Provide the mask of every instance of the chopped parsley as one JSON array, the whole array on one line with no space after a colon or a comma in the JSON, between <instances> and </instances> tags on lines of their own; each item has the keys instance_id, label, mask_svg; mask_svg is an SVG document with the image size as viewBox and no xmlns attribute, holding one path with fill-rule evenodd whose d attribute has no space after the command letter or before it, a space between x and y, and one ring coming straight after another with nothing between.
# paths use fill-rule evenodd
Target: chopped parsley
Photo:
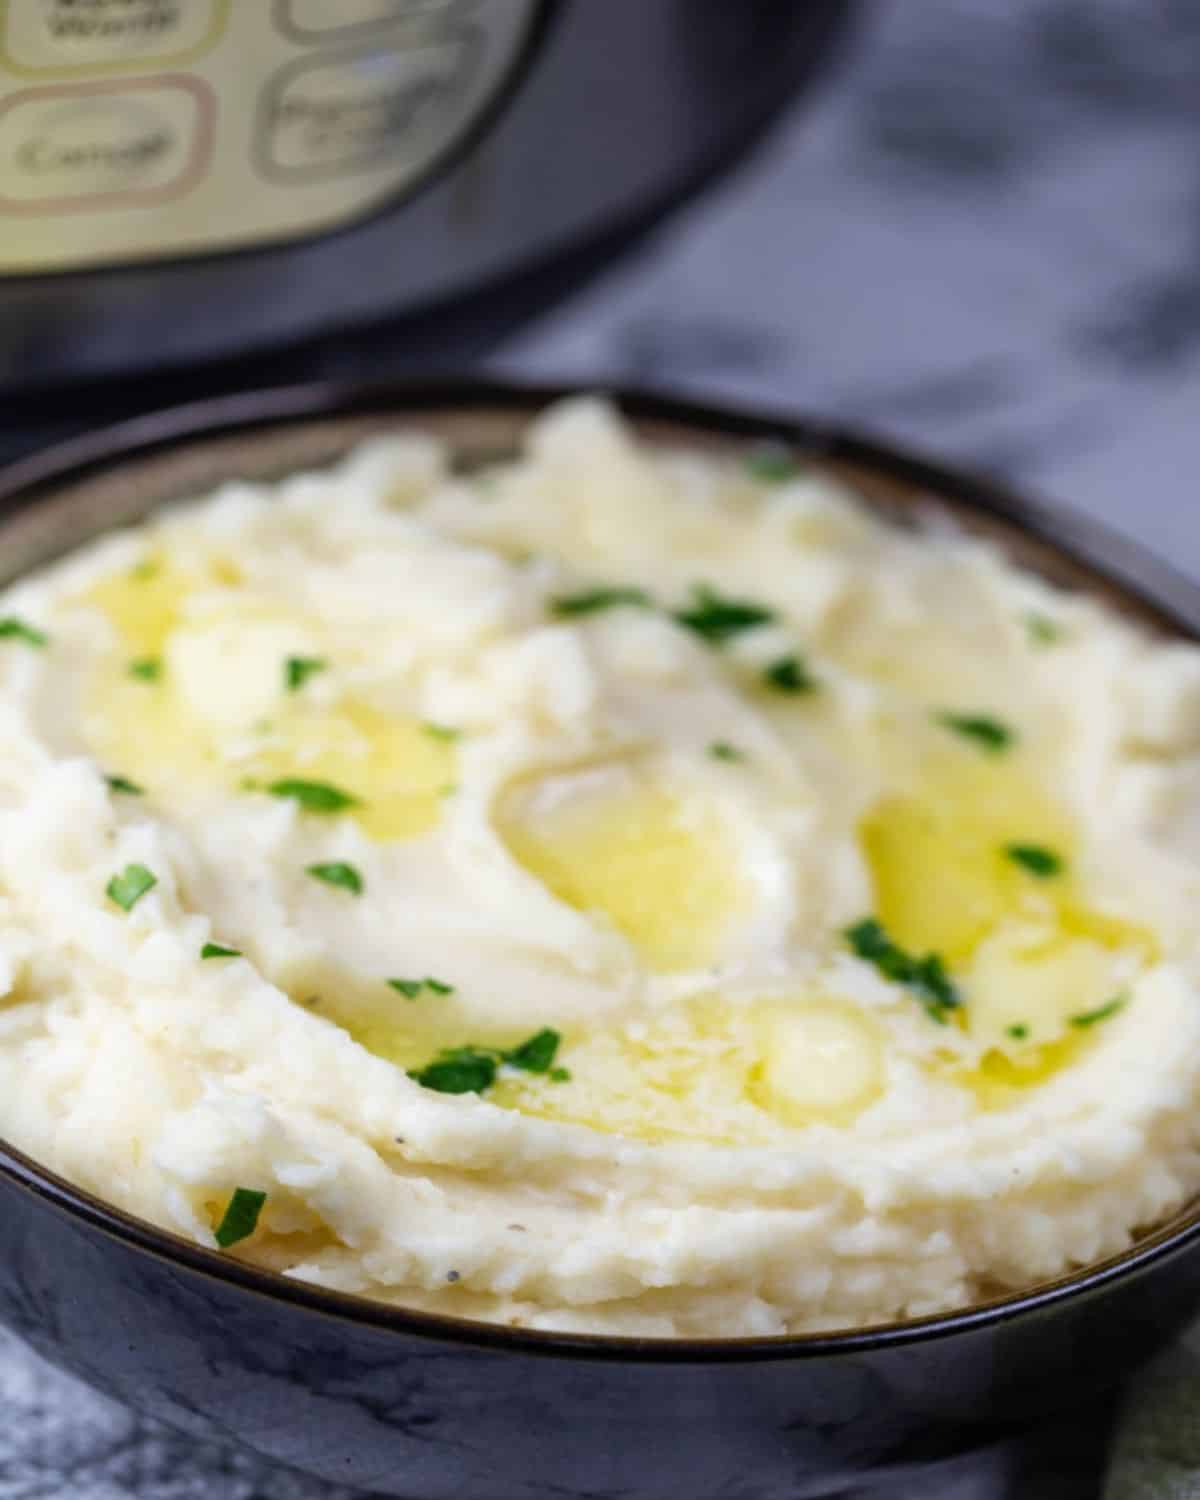
<instances>
[{"instance_id":1,"label":"chopped parsley","mask_svg":"<svg viewBox=\"0 0 1200 1500\"><path fill-rule=\"evenodd\" d=\"M269 783L266 789L273 796L292 799L298 802L305 811L322 814L334 814L357 804L358 799L330 783L296 778L285 778Z\"/></svg>"},{"instance_id":2,"label":"chopped parsley","mask_svg":"<svg viewBox=\"0 0 1200 1500\"><path fill-rule=\"evenodd\" d=\"M130 795L144 795L144 789L133 781L121 775L107 775L104 780L112 793Z\"/></svg>"},{"instance_id":3,"label":"chopped parsley","mask_svg":"<svg viewBox=\"0 0 1200 1500\"><path fill-rule=\"evenodd\" d=\"M778 659L768 665L763 672L763 681L772 688L780 692L796 695L813 693L818 685L801 656L793 654Z\"/></svg>"},{"instance_id":4,"label":"chopped parsley","mask_svg":"<svg viewBox=\"0 0 1200 1500\"><path fill-rule=\"evenodd\" d=\"M129 576L133 581L144 582L153 578L160 572L161 564L153 558L145 558L129 569Z\"/></svg>"},{"instance_id":5,"label":"chopped parsley","mask_svg":"<svg viewBox=\"0 0 1200 1500\"><path fill-rule=\"evenodd\" d=\"M1025 615L1024 622L1029 639L1032 644L1039 646L1054 644L1061 639L1062 631L1058 623L1050 617L1041 612L1031 611Z\"/></svg>"},{"instance_id":6,"label":"chopped parsley","mask_svg":"<svg viewBox=\"0 0 1200 1500\"><path fill-rule=\"evenodd\" d=\"M130 676L142 681L151 682L159 681L162 674L162 663L160 658L154 657L146 657L133 660L129 665L128 672Z\"/></svg>"},{"instance_id":7,"label":"chopped parsley","mask_svg":"<svg viewBox=\"0 0 1200 1500\"><path fill-rule=\"evenodd\" d=\"M110 900L127 912L131 911L140 899L157 884L157 878L147 867L139 863L129 863L120 874L112 877L106 887L106 893Z\"/></svg>"},{"instance_id":8,"label":"chopped parsley","mask_svg":"<svg viewBox=\"0 0 1200 1500\"><path fill-rule=\"evenodd\" d=\"M548 1075L555 1082L567 1081L568 1070L553 1067L561 1039L560 1034L551 1028L543 1028L515 1048L504 1050L468 1045L442 1050L433 1061L421 1069L410 1070L409 1076L426 1088L439 1092L455 1094L472 1092L483 1093L493 1084L502 1063L533 1073Z\"/></svg>"},{"instance_id":9,"label":"chopped parsley","mask_svg":"<svg viewBox=\"0 0 1200 1500\"><path fill-rule=\"evenodd\" d=\"M265 1192L238 1187L233 1194L220 1223L215 1231L216 1242L223 1249L227 1249L253 1235L257 1229L261 1212L266 1202L267 1196Z\"/></svg>"},{"instance_id":10,"label":"chopped parsley","mask_svg":"<svg viewBox=\"0 0 1200 1500\"><path fill-rule=\"evenodd\" d=\"M441 1050L436 1059L421 1069L409 1071L409 1076L426 1088L447 1094L482 1093L494 1083L499 1065L500 1057L495 1051L468 1046Z\"/></svg>"},{"instance_id":11,"label":"chopped parsley","mask_svg":"<svg viewBox=\"0 0 1200 1500\"><path fill-rule=\"evenodd\" d=\"M801 466L792 454L783 447L765 445L747 455L744 467L749 476L765 483L783 483L795 478L802 472Z\"/></svg>"},{"instance_id":12,"label":"chopped parsley","mask_svg":"<svg viewBox=\"0 0 1200 1500\"><path fill-rule=\"evenodd\" d=\"M13 639L35 648L44 648L48 643L49 637L45 632L14 616L0 618L0 639Z\"/></svg>"},{"instance_id":13,"label":"chopped parsley","mask_svg":"<svg viewBox=\"0 0 1200 1500\"><path fill-rule=\"evenodd\" d=\"M622 606L645 608L653 608L653 601L647 591L631 586L606 586L602 585L578 593L553 597L550 602L552 613L564 617L573 617L587 615Z\"/></svg>"},{"instance_id":14,"label":"chopped parsley","mask_svg":"<svg viewBox=\"0 0 1200 1500\"><path fill-rule=\"evenodd\" d=\"M1078 1028L1087 1028L1111 1017L1124 1007L1128 997L1121 993L1094 1010L1077 1014L1069 1017L1069 1024Z\"/></svg>"},{"instance_id":15,"label":"chopped parsley","mask_svg":"<svg viewBox=\"0 0 1200 1500\"><path fill-rule=\"evenodd\" d=\"M1061 855L1046 847L1032 844L1013 843L1005 846L1004 853L1012 861L1039 878L1050 878L1061 874L1065 867L1065 861Z\"/></svg>"},{"instance_id":16,"label":"chopped parsley","mask_svg":"<svg viewBox=\"0 0 1200 1500\"><path fill-rule=\"evenodd\" d=\"M306 873L332 886L345 890L354 895L360 895L365 887L362 876L354 866L345 862L316 863L306 867Z\"/></svg>"},{"instance_id":17,"label":"chopped parsley","mask_svg":"<svg viewBox=\"0 0 1200 1500\"><path fill-rule=\"evenodd\" d=\"M745 758L745 753L727 741L715 741L710 744L708 748L709 755L716 759L728 762L742 762Z\"/></svg>"},{"instance_id":18,"label":"chopped parsley","mask_svg":"<svg viewBox=\"0 0 1200 1500\"><path fill-rule=\"evenodd\" d=\"M553 1065L561 1039L560 1034L552 1028L543 1028L517 1047L502 1054L504 1061L525 1071L536 1073L547 1073Z\"/></svg>"},{"instance_id":19,"label":"chopped parsley","mask_svg":"<svg viewBox=\"0 0 1200 1500\"><path fill-rule=\"evenodd\" d=\"M432 738L442 742L451 743L458 740L461 736L462 731L457 728L426 720L422 725L423 731Z\"/></svg>"},{"instance_id":20,"label":"chopped parsley","mask_svg":"<svg viewBox=\"0 0 1200 1500\"><path fill-rule=\"evenodd\" d=\"M204 943L199 957L203 960L222 958L243 957L241 951L209 941Z\"/></svg>"},{"instance_id":21,"label":"chopped parsley","mask_svg":"<svg viewBox=\"0 0 1200 1500\"><path fill-rule=\"evenodd\" d=\"M718 647L744 632L775 621L776 615L770 608L751 601L721 596L710 584L695 585L692 591L692 602L687 608L674 612L674 619L681 625L697 634L710 645Z\"/></svg>"},{"instance_id":22,"label":"chopped parsley","mask_svg":"<svg viewBox=\"0 0 1200 1500\"><path fill-rule=\"evenodd\" d=\"M311 676L327 669L328 663L324 658L294 656L286 658L284 665L284 678L286 690L292 692L299 691Z\"/></svg>"},{"instance_id":23,"label":"chopped parsley","mask_svg":"<svg viewBox=\"0 0 1200 1500\"><path fill-rule=\"evenodd\" d=\"M1013 1039L1018 1041L1025 1040L1029 1037L1029 1027L1024 1023L1015 1023L1005 1027L1006 1035Z\"/></svg>"},{"instance_id":24,"label":"chopped parsley","mask_svg":"<svg viewBox=\"0 0 1200 1500\"><path fill-rule=\"evenodd\" d=\"M552 1082L560 1083L570 1081L571 1077L571 1073L566 1067L560 1066L550 1068L548 1076Z\"/></svg>"},{"instance_id":25,"label":"chopped parsley","mask_svg":"<svg viewBox=\"0 0 1200 1500\"><path fill-rule=\"evenodd\" d=\"M976 743L979 747L992 754L1000 753L1010 748L1017 739L1015 731L1001 721L985 715L962 714L944 711L934 714L935 721L942 726Z\"/></svg>"},{"instance_id":26,"label":"chopped parsley","mask_svg":"<svg viewBox=\"0 0 1200 1500\"><path fill-rule=\"evenodd\" d=\"M408 999L416 999L424 989L441 996L454 993L456 987L432 977L427 976L422 979L391 978L387 980L387 984Z\"/></svg>"},{"instance_id":27,"label":"chopped parsley","mask_svg":"<svg viewBox=\"0 0 1200 1500\"><path fill-rule=\"evenodd\" d=\"M892 940L876 918L866 918L845 930L844 935L854 953L863 960L872 963L884 977L911 989L930 1018L940 1024L946 1024L948 1011L959 1007L962 1002L957 989L947 974L941 956L933 953L918 957L908 954Z\"/></svg>"}]
</instances>

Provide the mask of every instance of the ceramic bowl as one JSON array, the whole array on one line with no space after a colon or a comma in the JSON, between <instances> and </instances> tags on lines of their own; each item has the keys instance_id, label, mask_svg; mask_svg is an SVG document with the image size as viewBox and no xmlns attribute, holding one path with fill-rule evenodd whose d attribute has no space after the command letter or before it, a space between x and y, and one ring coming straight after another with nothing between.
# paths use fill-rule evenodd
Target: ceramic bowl
<instances>
[{"instance_id":1,"label":"ceramic bowl","mask_svg":"<svg viewBox=\"0 0 1200 1500\"><path fill-rule=\"evenodd\" d=\"M1092 1398L1144 1360L1200 1307L1200 1214L1192 1210L1146 1236L1126 1253L1058 1281L957 1313L841 1334L691 1342L534 1332L433 1315L322 1291L213 1253L95 1199L0 1142L0 1317L43 1355L112 1395L190 1433L243 1446L328 1480L415 1500L549 1500L580 1494L594 1500L779 1500L829 1493L884 1465L896 1472L990 1440L1000 1429ZM534 410L565 392L439 383L370 389L321 386L237 396L148 417L24 461L0 475L0 578L6 581L110 528L135 521L165 501L207 489L228 477L265 478L334 460L361 438L408 423L446 435L464 465L509 452ZM762 439L782 440L892 514L911 521L938 508L1061 585L1091 591L1158 632L1193 637L1200 631L1200 589L1103 530L871 441L773 414L717 411L659 398L616 394L643 437L716 451Z\"/></svg>"}]
</instances>

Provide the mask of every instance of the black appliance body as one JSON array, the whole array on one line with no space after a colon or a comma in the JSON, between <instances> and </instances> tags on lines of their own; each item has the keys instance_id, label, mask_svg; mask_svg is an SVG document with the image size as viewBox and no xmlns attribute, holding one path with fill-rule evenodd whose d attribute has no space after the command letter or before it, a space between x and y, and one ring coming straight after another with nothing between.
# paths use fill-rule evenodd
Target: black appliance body
<instances>
[{"instance_id":1,"label":"black appliance body","mask_svg":"<svg viewBox=\"0 0 1200 1500\"><path fill-rule=\"evenodd\" d=\"M0 453L11 454L123 414L244 385L465 363L611 258L617 248L734 158L798 91L843 29L848 0L377 0L0 0Z\"/></svg>"}]
</instances>

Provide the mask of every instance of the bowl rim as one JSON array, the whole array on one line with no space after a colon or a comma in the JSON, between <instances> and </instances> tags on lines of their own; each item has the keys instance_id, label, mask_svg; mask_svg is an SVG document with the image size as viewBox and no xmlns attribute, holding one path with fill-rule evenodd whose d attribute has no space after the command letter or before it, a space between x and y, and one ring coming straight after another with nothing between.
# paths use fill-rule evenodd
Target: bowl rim
<instances>
[{"instance_id":1,"label":"bowl rim","mask_svg":"<svg viewBox=\"0 0 1200 1500\"><path fill-rule=\"evenodd\" d=\"M756 405L707 403L609 382L532 382L441 375L370 382L336 380L239 392L161 410L68 439L0 468L0 523L64 486L181 444L326 419L380 414L417 420L427 410L491 409L530 417L553 401L580 395L603 395L634 421L660 421L726 439L783 443L812 458L850 463L1015 528L1090 572L1163 619L1178 636L1200 640L1200 586L1133 540L1069 508L1013 492L1004 485L848 427ZM168 1264L325 1316L408 1337L546 1357L656 1364L751 1363L861 1355L975 1331L1093 1294L1186 1250L1200 1240L1200 1202L1119 1253L1041 1284L950 1312L832 1332L691 1339L530 1329L412 1308L312 1285L229 1257L130 1214L42 1166L0 1138L0 1177L91 1228Z\"/></svg>"}]
</instances>

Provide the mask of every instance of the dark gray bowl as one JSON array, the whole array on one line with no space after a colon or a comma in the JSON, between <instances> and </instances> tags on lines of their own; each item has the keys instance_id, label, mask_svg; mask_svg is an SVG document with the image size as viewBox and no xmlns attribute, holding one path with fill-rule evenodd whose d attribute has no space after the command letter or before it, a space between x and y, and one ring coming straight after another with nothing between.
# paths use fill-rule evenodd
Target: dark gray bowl
<instances>
[{"instance_id":1,"label":"dark gray bowl","mask_svg":"<svg viewBox=\"0 0 1200 1500\"><path fill-rule=\"evenodd\" d=\"M580 1494L599 1500L762 1499L827 1494L880 1464L906 1467L990 1440L1003 1428L1091 1398L1130 1372L1200 1308L1200 1214L1191 1209L1118 1256L1069 1277L965 1312L844 1334L689 1342L531 1332L416 1312L317 1290L221 1257L101 1202L0 1143L0 1316L47 1357L113 1395L191 1433L234 1443L328 1479L414 1500L539 1500ZM564 391L425 384L374 389L319 387L233 397L142 419L25 461L0 475L4 579L10 579L97 534L232 476L263 478L334 459L362 437L409 421L447 435L466 464L509 451L534 410ZM719 450L766 438L783 440L900 516L936 501L1026 565L1067 586L1092 591L1160 633L1200 634L1200 590L1104 531L870 442L782 417L718 411L632 394L619 402L645 437Z\"/></svg>"}]
</instances>

